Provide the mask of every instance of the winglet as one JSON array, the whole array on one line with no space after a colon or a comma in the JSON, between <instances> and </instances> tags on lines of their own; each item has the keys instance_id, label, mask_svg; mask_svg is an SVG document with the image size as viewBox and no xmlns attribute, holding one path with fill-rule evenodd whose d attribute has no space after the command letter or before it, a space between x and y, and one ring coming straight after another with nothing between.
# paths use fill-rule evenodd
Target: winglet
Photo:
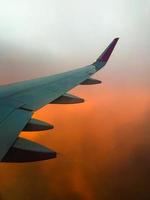
<instances>
[{"instance_id":1,"label":"winglet","mask_svg":"<svg viewBox=\"0 0 150 200\"><path fill-rule=\"evenodd\" d=\"M109 59L109 58L111 55L119 39L120 38L115 38L105 50L93 64L96 68L98 70L102 68L107 62Z\"/></svg>"}]
</instances>

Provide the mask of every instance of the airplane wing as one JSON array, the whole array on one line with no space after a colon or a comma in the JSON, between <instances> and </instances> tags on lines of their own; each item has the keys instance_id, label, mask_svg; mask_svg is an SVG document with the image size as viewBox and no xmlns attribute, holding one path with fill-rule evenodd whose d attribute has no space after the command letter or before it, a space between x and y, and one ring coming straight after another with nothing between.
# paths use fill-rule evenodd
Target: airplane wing
<instances>
[{"instance_id":1,"label":"airplane wing","mask_svg":"<svg viewBox=\"0 0 150 200\"><path fill-rule=\"evenodd\" d=\"M107 48L93 64L77 69L59 74L35 79L7 85L0 86L0 146L0 161L7 162L24 162L42 160L56 157L56 152L50 150L45 147L22 138L18 137L20 132L24 130L29 131L45 130L53 128L53 126L44 122L31 118L34 112L47 104L52 103L68 104L69 103L80 103L84 101L84 100L78 97L68 94L67 92L79 84L84 85L88 85L101 83L101 81L97 80L91 78L91 76L103 67L107 62L119 38L115 38Z\"/></svg>"}]
</instances>

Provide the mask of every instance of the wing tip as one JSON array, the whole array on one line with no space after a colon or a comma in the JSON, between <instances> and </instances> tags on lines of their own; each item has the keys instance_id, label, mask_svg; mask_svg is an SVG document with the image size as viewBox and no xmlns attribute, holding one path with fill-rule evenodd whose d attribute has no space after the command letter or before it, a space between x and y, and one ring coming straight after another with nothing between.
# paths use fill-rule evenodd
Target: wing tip
<instances>
[{"instance_id":1,"label":"wing tip","mask_svg":"<svg viewBox=\"0 0 150 200\"><path fill-rule=\"evenodd\" d=\"M104 51L98 58L96 61L96 62L93 63L94 67L95 65L97 69L98 70L104 66L106 64L110 57L117 43L120 38L118 37L114 38L113 40Z\"/></svg>"},{"instance_id":2,"label":"wing tip","mask_svg":"<svg viewBox=\"0 0 150 200\"><path fill-rule=\"evenodd\" d=\"M98 59L99 61L103 62L107 62L113 51L119 39L119 37L116 37L109 45Z\"/></svg>"},{"instance_id":3,"label":"wing tip","mask_svg":"<svg viewBox=\"0 0 150 200\"><path fill-rule=\"evenodd\" d=\"M117 37L113 39L116 40L118 41L120 38L121 37Z\"/></svg>"}]
</instances>

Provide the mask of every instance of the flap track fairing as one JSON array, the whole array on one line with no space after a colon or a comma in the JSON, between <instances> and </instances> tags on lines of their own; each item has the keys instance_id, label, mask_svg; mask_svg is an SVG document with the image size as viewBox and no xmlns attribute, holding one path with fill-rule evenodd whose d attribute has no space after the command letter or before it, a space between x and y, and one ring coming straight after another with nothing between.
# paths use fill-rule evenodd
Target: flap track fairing
<instances>
[{"instance_id":1,"label":"flap track fairing","mask_svg":"<svg viewBox=\"0 0 150 200\"><path fill-rule=\"evenodd\" d=\"M101 84L103 82L101 81L96 79L90 78L87 79L80 84L83 85L88 85Z\"/></svg>"},{"instance_id":2,"label":"flap track fairing","mask_svg":"<svg viewBox=\"0 0 150 200\"><path fill-rule=\"evenodd\" d=\"M53 125L47 123L40 120L34 119L32 118L27 124L23 130L24 131L42 131L52 129L54 128Z\"/></svg>"},{"instance_id":3,"label":"flap track fairing","mask_svg":"<svg viewBox=\"0 0 150 200\"><path fill-rule=\"evenodd\" d=\"M70 94L65 94L63 95L52 102L50 103L55 104L70 104L83 103L84 101L85 100L81 98Z\"/></svg>"},{"instance_id":4,"label":"flap track fairing","mask_svg":"<svg viewBox=\"0 0 150 200\"><path fill-rule=\"evenodd\" d=\"M48 149L48 148L36 143L23 138L17 138L16 142L15 143L9 150L5 156L2 160L2 162L10 162L14 163L19 162L30 162L44 160L55 158L56 158L57 154L57 153L53 151Z\"/></svg>"}]
</instances>

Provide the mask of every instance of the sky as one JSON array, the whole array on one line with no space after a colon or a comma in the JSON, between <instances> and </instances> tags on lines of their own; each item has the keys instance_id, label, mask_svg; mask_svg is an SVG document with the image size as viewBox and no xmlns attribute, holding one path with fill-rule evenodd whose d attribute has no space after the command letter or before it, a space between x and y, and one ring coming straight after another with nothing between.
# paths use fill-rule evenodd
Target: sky
<instances>
[{"instance_id":1,"label":"sky","mask_svg":"<svg viewBox=\"0 0 150 200\"><path fill-rule=\"evenodd\" d=\"M24 164L0 164L0 200L28 200L32 199L55 200L113 200L136 199L145 200L150 199L150 172L150 161L149 157L150 149L150 128L149 124L150 114L150 71L149 67L150 59L150 43L149 39L150 31L149 25L150 1L134 0L63 0L20 0L4 1L0 0L0 7L0 84L6 84L62 72L90 64L97 58L114 37L121 37L108 63L103 70L93 76L102 81L102 85L88 86L79 86L69 92L85 99L85 103L74 105L49 105L36 112L34 117L53 124L55 128L49 131L32 133L21 133L21 136L45 145L59 153L58 158L46 161Z\"/></svg>"}]
</instances>

